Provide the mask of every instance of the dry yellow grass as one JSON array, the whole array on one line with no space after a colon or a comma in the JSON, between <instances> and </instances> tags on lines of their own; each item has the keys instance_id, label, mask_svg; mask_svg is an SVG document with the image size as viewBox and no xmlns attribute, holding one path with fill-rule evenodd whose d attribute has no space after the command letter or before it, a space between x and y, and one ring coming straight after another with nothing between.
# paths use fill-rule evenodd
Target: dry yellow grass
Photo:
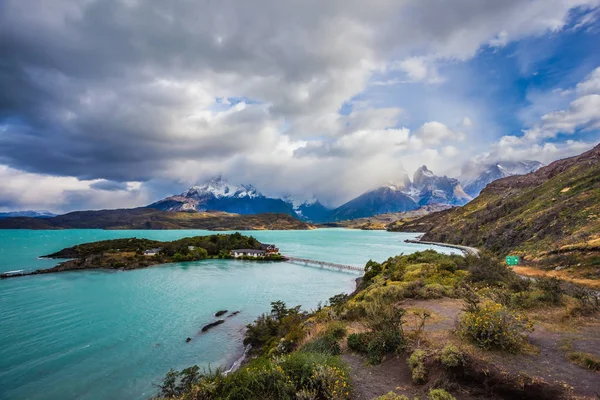
<instances>
[{"instance_id":1,"label":"dry yellow grass","mask_svg":"<svg viewBox=\"0 0 600 400\"><path fill-rule=\"evenodd\" d=\"M574 278L570 276L568 271L564 270L557 271L555 270L547 271L532 267L524 266L512 266L513 271L519 275L530 277L538 278L543 277L549 278L550 277L555 277L562 280L570 282L590 288L595 289L600 289L600 281L591 279L579 278Z\"/></svg>"}]
</instances>

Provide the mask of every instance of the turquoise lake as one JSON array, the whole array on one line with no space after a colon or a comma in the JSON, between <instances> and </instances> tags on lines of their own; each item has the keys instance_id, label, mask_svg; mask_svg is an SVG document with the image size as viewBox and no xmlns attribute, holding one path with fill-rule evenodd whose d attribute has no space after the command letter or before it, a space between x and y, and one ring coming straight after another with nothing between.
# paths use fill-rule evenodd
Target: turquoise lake
<instances>
[{"instance_id":1,"label":"turquoise lake","mask_svg":"<svg viewBox=\"0 0 600 400\"><path fill-rule=\"evenodd\" d=\"M271 301L283 300L289 305L300 304L309 311L333 295L353 290L358 273L342 272L288 263L261 263L231 260L206 260L197 262L180 263L124 272L93 271L71 272L0 280L0 400L45 399L145 399L155 394L154 386L170 368L180 369L193 365L217 367L228 366L242 353L243 327L258 315L269 310ZM432 247L402 242L416 234L336 229L321 229L309 231L262 231L244 232L263 242L276 244L285 255L359 266L363 266L369 259L380 261L401 253L407 254ZM115 238L132 237L167 240L190 236L210 234L215 232L186 230L146 231L63 230L56 231L0 230L0 272L53 267L58 261L37 258L79 243ZM220 309L241 310L240 314L205 334L198 334L202 326L215 320L213 314ZM448 253L454 250L438 247L438 251Z\"/></svg>"}]
</instances>

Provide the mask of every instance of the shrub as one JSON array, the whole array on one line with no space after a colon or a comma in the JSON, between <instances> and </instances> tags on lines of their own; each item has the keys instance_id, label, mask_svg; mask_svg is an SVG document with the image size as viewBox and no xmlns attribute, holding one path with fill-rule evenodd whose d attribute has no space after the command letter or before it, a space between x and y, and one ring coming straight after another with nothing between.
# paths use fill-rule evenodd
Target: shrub
<instances>
[{"instance_id":1,"label":"shrub","mask_svg":"<svg viewBox=\"0 0 600 400\"><path fill-rule=\"evenodd\" d=\"M561 287L561 281L554 277L550 278L539 278L537 281L537 286L542 290L543 294L540 299L545 302L554 305L560 305L564 291Z\"/></svg>"},{"instance_id":2,"label":"shrub","mask_svg":"<svg viewBox=\"0 0 600 400\"><path fill-rule=\"evenodd\" d=\"M329 298L329 304L334 308L338 308L344 305L349 298L349 295L345 293L341 293L336 295Z\"/></svg>"},{"instance_id":3,"label":"shrub","mask_svg":"<svg viewBox=\"0 0 600 400\"><path fill-rule=\"evenodd\" d=\"M338 322L334 322L330 324L327 328L325 332L325 335L327 335L339 340L345 337L347 333L346 325L338 321Z\"/></svg>"},{"instance_id":4,"label":"shrub","mask_svg":"<svg viewBox=\"0 0 600 400\"><path fill-rule=\"evenodd\" d=\"M351 392L351 389L346 370L340 362L338 358L322 354L313 353L309 353L301 351L281 358L276 361L277 366L285 373L292 385L304 396L314 395L313 399L347 399Z\"/></svg>"},{"instance_id":5,"label":"shrub","mask_svg":"<svg viewBox=\"0 0 600 400\"><path fill-rule=\"evenodd\" d=\"M337 340L331 335L327 335L322 336L303 345L300 350L306 352L311 352L327 354L332 355L339 355L341 352L340 346Z\"/></svg>"},{"instance_id":6,"label":"shrub","mask_svg":"<svg viewBox=\"0 0 600 400\"><path fill-rule=\"evenodd\" d=\"M410 400L407 396L403 395L398 395L392 392L390 392L386 394L378 397L375 399L373 400Z\"/></svg>"},{"instance_id":7,"label":"shrub","mask_svg":"<svg viewBox=\"0 0 600 400\"><path fill-rule=\"evenodd\" d=\"M447 344L442 350L440 359L443 366L447 368L452 368L460 366L464 363L464 359L463 355L460 351L455 345L451 344Z\"/></svg>"},{"instance_id":8,"label":"shrub","mask_svg":"<svg viewBox=\"0 0 600 400\"><path fill-rule=\"evenodd\" d=\"M467 268L470 273L469 280L474 283L481 282L493 285L497 285L504 282L508 283L514 279L514 272L496 259L484 254L479 257L475 257L473 256L467 257Z\"/></svg>"},{"instance_id":9,"label":"shrub","mask_svg":"<svg viewBox=\"0 0 600 400\"><path fill-rule=\"evenodd\" d=\"M347 341L348 347L352 350L356 352L362 353L366 353L368 344L370 340L369 338L370 332L368 333L353 333L348 336Z\"/></svg>"},{"instance_id":10,"label":"shrub","mask_svg":"<svg viewBox=\"0 0 600 400\"><path fill-rule=\"evenodd\" d=\"M570 294L577 300L577 305L572 311L573 314L584 315L590 315L600 311L600 298L593 291L579 286L575 286L572 290Z\"/></svg>"},{"instance_id":11,"label":"shrub","mask_svg":"<svg viewBox=\"0 0 600 400\"><path fill-rule=\"evenodd\" d=\"M423 350L417 349L411 355L408 360L408 364L411 370L413 382L417 384L422 384L426 382L427 378L427 372L424 364L425 358L425 353Z\"/></svg>"},{"instance_id":12,"label":"shrub","mask_svg":"<svg viewBox=\"0 0 600 400\"><path fill-rule=\"evenodd\" d=\"M418 297L424 299L436 299L441 298L445 296L449 293L447 289L442 285L438 283L433 283L426 285L418 291Z\"/></svg>"},{"instance_id":13,"label":"shrub","mask_svg":"<svg viewBox=\"0 0 600 400\"><path fill-rule=\"evenodd\" d=\"M464 313L460 318L458 331L461 336L470 340L480 347L487 349L502 349L508 351L518 351L526 341L526 334L534 329L527 317L512 311L501 305L492 301L487 301L482 304L473 306L471 310Z\"/></svg>"},{"instance_id":14,"label":"shrub","mask_svg":"<svg viewBox=\"0 0 600 400\"><path fill-rule=\"evenodd\" d=\"M456 398L446 391L447 390L441 389L431 389L428 394L430 400L456 400Z\"/></svg>"}]
</instances>

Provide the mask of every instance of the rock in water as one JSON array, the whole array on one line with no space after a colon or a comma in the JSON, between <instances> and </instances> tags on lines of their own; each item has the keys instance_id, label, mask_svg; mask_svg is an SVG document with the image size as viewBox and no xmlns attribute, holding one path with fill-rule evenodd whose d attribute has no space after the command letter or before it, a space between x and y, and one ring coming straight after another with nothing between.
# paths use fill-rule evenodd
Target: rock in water
<instances>
[{"instance_id":1,"label":"rock in water","mask_svg":"<svg viewBox=\"0 0 600 400\"><path fill-rule=\"evenodd\" d=\"M191 341L192 340L189 336L186 340L186 343Z\"/></svg>"},{"instance_id":2,"label":"rock in water","mask_svg":"<svg viewBox=\"0 0 600 400\"><path fill-rule=\"evenodd\" d=\"M229 316L228 314L228 318L238 315L240 312L241 311L236 311L232 312Z\"/></svg>"},{"instance_id":3,"label":"rock in water","mask_svg":"<svg viewBox=\"0 0 600 400\"><path fill-rule=\"evenodd\" d=\"M219 317L223 315L229 311L227 310L223 310L219 311L215 313L215 317Z\"/></svg>"},{"instance_id":4,"label":"rock in water","mask_svg":"<svg viewBox=\"0 0 600 400\"><path fill-rule=\"evenodd\" d=\"M224 323L226 321L221 319L206 325L202 328L201 332L205 332L214 327Z\"/></svg>"}]
</instances>

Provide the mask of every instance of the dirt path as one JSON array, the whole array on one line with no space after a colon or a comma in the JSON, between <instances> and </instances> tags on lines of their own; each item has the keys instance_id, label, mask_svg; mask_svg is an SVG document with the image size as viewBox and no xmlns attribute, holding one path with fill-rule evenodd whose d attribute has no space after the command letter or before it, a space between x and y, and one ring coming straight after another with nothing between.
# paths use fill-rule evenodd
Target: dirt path
<instances>
[{"instance_id":1,"label":"dirt path","mask_svg":"<svg viewBox=\"0 0 600 400\"><path fill-rule=\"evenodd\" d=\"M548 382L565 382L574 388L573 393L591 399L597 399L596 395L600 393L600 373L589 370L568 361L564 347L565 343L571 344L574 351L583 351L600 357L600 323L578 329L577 333L559 332L552 332L537 324L528 341L539 349L539 353L531 354L510 354L499 352L486 352L480 351L484 359L512 375L525 374L532 377L538 377ZM392 391L409 396L423 396L422 387L412 385L410 370L404 359L393 357L376 366L368 366L362 357L352 354L345 354L341 357L349 364L355 388L355 400L368 400ZM435 317L425 325L425 331L435 334L453 330L458 315L462 312L463 300L445 298L433 300L406 300L400 304L408 310L418 308L431 310ZM411 322L408 318L406 328L410 330ZM459 398L475 399L465 394Z\"/></svg>"}]
</instances>

